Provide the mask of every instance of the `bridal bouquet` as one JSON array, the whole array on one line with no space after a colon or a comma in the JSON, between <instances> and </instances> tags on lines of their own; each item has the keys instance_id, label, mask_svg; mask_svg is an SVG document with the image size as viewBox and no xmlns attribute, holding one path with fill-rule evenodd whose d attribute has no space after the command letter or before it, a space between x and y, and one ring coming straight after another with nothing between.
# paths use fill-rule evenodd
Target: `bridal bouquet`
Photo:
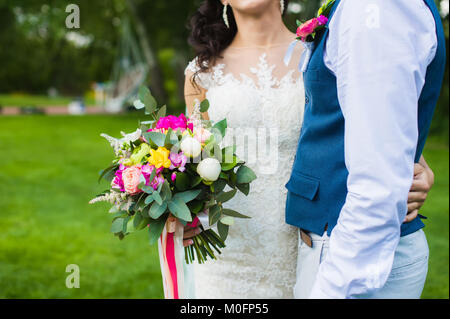
<instances>
[{"instance_id":1,"label":"bridal bouquet","mask_svg":"<svg viewBox=\"0 0 450 319\"><path fill-rule=\"evenodd\" d=\"M110 143L114 150L115 156L110 166L101 172L99 180L106 179L112 186L89 203L104 201L111 203L112 207L109 211L112 215L111 232L120 239L136 231L146 229L149 233L151 244L158 242L166 296L176 298L180 287L183 253L186 263L196 262L203 263L209 258L215 259L224 247L229 228L234 222L234 218L249 218L238 212L224 207L224 203L233 198L238 190L248 196L251 182L257 178L253 171L237 158L235 146L221 147L220 143L225 136L227 127L226 119L216 123L202 119L201 113L208 110L209 104L207 100L197 104L191 117L166 115L166 106L158 108L155 100L147 88L142 87L134 104L137 109L145 109L145 113L151 117L150 121L142 122L137 130L130 134L122 133L123 137L118 139L102 134ZM203 231L193 238L193 245L183 249L183 232L185 227L201 227ZM218 233L213 230L211 226L216 226ZM225 191L227 184L231 190Z\"/></svg>"}]
</instances>

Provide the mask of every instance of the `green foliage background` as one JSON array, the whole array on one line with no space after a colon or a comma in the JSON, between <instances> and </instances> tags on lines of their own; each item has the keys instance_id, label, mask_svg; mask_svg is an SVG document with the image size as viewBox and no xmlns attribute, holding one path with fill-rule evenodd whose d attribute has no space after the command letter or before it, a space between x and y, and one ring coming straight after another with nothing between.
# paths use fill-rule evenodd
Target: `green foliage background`
<instances>
[{"instance_id":1,"label":"green foliage background","mask_svg":"<svg viewBox=\"0 0 450 319\"><path fill-rule=\"evenodd\" d=\"M110 80L112 67L117 59L117 49L121 28L120 23L128 16L135 27L140 23L145 29L150 49L158 62L151 68L148 83L159 101L177 106L180 110L184 108L183 101L184 68L193 55L186 40L189 33L186 27L189 18L197 7L200 1L172 0L168 1L158 0L83 0L73 1L79 5L81 13L81 29L76 31L82 35L91 36L93 40L89 47L77 48L64 37L68 31L65 27L66 12L65 8L69 1L59 0L0 0L0 42L2 46L0 53L0 94L19 92L46 94L48 88L53 87L57 88L61 94L74 96L81 95L88 89L93 81L104 82ZM449 96L449 76L447 67L445 83L431 132L434 135L439 135L448 144ZM298 14L288 14L285 20L290 29L295 29L295 19L305 19L311 17L319 6L319 0L291 0L291 3L301 3L303 10ZM448 15L443 18L446 30L448 47L448 27L449 19ZM18 23L18 15L26 17L24 22ZM129 5L135 8L134 15Z\"/></svg>"}]
</instances>

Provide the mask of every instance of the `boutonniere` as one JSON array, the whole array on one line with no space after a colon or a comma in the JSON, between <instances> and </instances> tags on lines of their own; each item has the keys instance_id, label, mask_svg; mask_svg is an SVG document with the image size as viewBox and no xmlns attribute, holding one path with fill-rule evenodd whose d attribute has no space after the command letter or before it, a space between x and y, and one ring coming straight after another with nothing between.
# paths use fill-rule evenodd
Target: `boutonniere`
<instances>
[{"instance_id":1,"label":"boutonniere","mask_svg":"<svg viewBox=\"0 0 450 319\"><path fill-rule=\"evenodd\" d=\"M297 40L304 42L313 42L316 36L317 32L325 28L328 21L328 17L335 2L335 0L328 0L319 10L315 18L313 18L303 23L297 20L297 29L296 33L297 37Z\"/></svg>"},{"instance_id":2,"label":"boutonniere","mask_svg":"<svg viewBox=\"0 0 450 319\"><path fill-rule=\"evenodd\" d=\"M285 64L288 65L291 59L292 54L295 46L298 42L301 42L305 48L299 64L299 70L304 73L307 69L308 64L311 57L314 46L314 41L318 32L323 29L325 29L328 22L330 13L332 8L335 3L335 0L328 0L318 11L316 17L302 23L301 21L297 20L297 29L296 33L297 37L295 41L291 43L284 59Z\"/></svg>"}]
</instances>

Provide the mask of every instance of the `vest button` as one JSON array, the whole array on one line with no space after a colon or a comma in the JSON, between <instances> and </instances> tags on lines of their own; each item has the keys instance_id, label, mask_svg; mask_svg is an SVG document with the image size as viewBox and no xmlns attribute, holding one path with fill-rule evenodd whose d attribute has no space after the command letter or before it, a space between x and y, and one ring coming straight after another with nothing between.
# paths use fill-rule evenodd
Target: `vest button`
<instances>
[{"instance_id":1,"label":"vest button","mask_svg":"<svg viewBox=\"0 0 450 319\"><path fill-rule=\"evenodd\" d=\"M309 99L307 96L305 99L305 103L308 104L309 104Z\"/></svg>"}]
</instances>

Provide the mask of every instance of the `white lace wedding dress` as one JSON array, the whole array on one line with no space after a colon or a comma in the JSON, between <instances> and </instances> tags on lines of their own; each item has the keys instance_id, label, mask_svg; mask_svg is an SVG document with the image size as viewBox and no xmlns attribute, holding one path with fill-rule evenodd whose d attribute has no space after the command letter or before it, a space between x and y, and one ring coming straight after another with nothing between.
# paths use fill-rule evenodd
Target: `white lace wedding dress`
<instances>
[{"instance_id":1,"label":"white lace wedding dress","mask_svg":"<svg viewBox=\"0 0 450 319\"><path fill-rule=\"evenodd\" d=\"M251 185L250 193L247 197L240 193L224 205L252 217L251 219L236 219L235 224L231 226L225 249L216 261L209 261L202 265L195 265L195 298L292 298L296 275L298 237L295 228L285 223L285 202L287 193L285 185L290 175L298 141L303 116L304 102L304 92L303 83L295 61L299 61L301 49L297 48L289 66L283 65L283 58L287 48L286 44L264 49L252 48L228 49L224 52L223 57L208 73L200 73L197 78L197 83L206 90L206 96L210 103L208 114L213 122L227 118L229 128L239 137L246 131L246 145L238 142L238 154L256 173L258 177ZM198 70L196 60L192 60L186 70L186 76L190 76ZM257 150L250 146L254 141L257 145ZM267 153L262 157L261 152Z\"/></svg>"}]
</instances>

